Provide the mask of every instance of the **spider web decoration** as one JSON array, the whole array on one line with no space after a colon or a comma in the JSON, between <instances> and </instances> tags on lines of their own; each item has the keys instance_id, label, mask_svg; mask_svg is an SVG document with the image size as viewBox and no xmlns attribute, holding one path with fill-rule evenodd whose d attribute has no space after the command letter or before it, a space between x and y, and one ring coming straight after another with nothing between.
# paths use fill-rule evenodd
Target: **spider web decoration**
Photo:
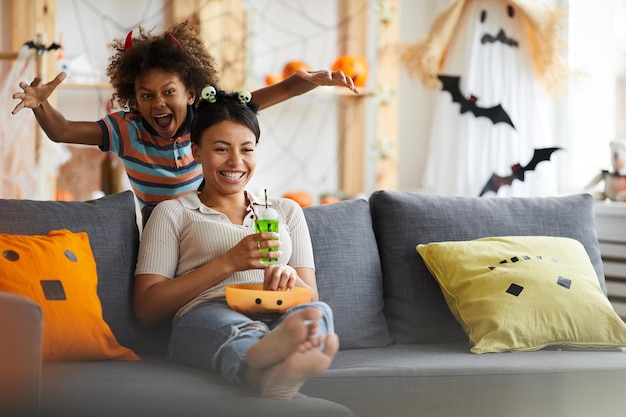
<instances>
[{"instance_id":1,"label":"spider web decoration","mask_svg":"<svg viewBox=\"0 0 626 417\"><path fill-rule=\"evenodd\" d=\"M261 112L262 139L258 151L258 167L251 185L272 190L275 196L290 190L303 190L315 195L338 192L338 166L344 152L351 152L341 146L339 139L342 135L338 130L338 102L335 88L318 88L316 92L297 97ZM340 39L342 27L357 15L351 15L340 21L336 0L306 1L270 0L263 1L245 0L249 24L248 39L248 85L260 86L268 74L281 73L285 64L291 61L303 61L313 69L330 69L339 52L338 45L343 42L349 51L351 44L362 40ZM368 5L365 1L362 8L354 12L358 14L369 13Z\"/></svg>"},{"instance_id":2,"label":"spider web decoration","mask_svg":"<svg viewBox=\"0 0 626 417\"><path fill-rule=\"evenodd\" d=\"M194 2L194 16L202 27L217 31L216 38L206 44L212 55L220 54L221 64L219 71L221 80L230 70L238 71L237 61L244 63L241 87L251 91L265 86L265 76L282 72L288 61L304 61L314 70L329 69L339 54L338 45L343 44L349 53L352 45L363 44L363 39L340 39L342 29L353 19L370 13L374 0L364 0L362 7L343 19L338 16L338 0L243 0L245 21L241 22L241 16L225 12L213 18L204 18L203 8L215 7L218 2L207 0ZM257 169L248 189L256 193L266 189L271 196L278 197L289 191L300 190L311 193L316 198L323 193L336 193L338 189L338 165L345 152L349 154L350 149L342 149L338 121L338 92L345 93L349 90L330 87L320 87L313 92L296 97L260 112L261 138L257 151ZM102 76L102 81L107 82L104 74L110 52L106 47L113 38L122 37L140 23L145 29L160 33L166 28L165 17L172 4L172 0L147 0L141 1L111 0L106 2L67 0L57 0L57 29L63 34L64 52L67 57L84 56ZM96 90L96 115L82 116L81 120L97 120L106 114L106 102L110 97L111 91ZM228 28L229 24L245 26L243 48ZM371 69L375 64L369 57L376 53L368 53ZM69 119L71 114L59 108ZM343 125L352 126L352 122L348 121Z\"/></svg>"},{"instance_id":3,"label":"spider web decoration","mask_svg":"<svg viewBox=\"0 0 626 417\"><path fill-rule=\"evenodd\" d=\"M84 72L91 72L88 76L93 82L108 82L105 73L111 52L107 46L114 38L123 37L131 30L136 30L139 25L158 34L165 29L164 16L171 1L155 0L132 1L114 0L103 2L88 0L57 0L57 30L61 39L66 62L58 62L58 68L68 71L68 76L64 83L81 83L85 81L76 74L76 70L72 66L73 62L80 61L82 65L80 69L84 78ZM90 94L85 94L85 91L65 90L62 95L70 96L68 100L59 97L60 102L78 100L81 106L89 111L83 120L96 120L106 115L109 109L112 90L105 88L90 89ZM71 115L64 113L66 117Z\"/></svg>"}]
</instances>

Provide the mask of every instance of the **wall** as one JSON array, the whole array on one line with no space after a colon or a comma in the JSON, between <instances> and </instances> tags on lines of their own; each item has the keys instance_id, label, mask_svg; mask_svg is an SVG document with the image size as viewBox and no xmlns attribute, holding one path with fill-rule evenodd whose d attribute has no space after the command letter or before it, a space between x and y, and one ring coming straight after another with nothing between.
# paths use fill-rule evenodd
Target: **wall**
<instances>
[{"instance_id":1,"label":"wall","mask_svg":"<svg viewBox=\"0 0 626 417\"><path fill-rule=\"evenodd\" d=\"M603 0L596 2L580 0L552 0L553 4L570 6L569 60L578 75L573 82L568 97L555 105L555 132L570 149L560 165L562 193L579 192L598 170L609 168L608 142L626 129L617 130L615 126L624 118L614 112L617 102L615 81L617 61L613 21L624 0ZM263 132L256 188L268 188L278 194L287 189L312 184L318 192L332 191L336 178L337 151L334 143L325 141L336 133L336 100L323 94L317 95L308 94L267 110L262 113ZM89 3L58 0L58 27L62 29L68 55L86 51L93 56L100 54L95 67L102 69L106 66L106 44L114 37L123 35L141 18L155 26L164 1L152 1L151 9L145 9L146 2L113 0L106 2L97 2L97 8L109 10L105 18L95 13ZM436 92L426 90L400 69L399 106L399 189L419 191L428 143L432 106ZM309 45L304 49L289 49L279 26L268 24L262 29L269 34L256 55L263 72L272 70L269 64L279 69L287 58L304 52L314 67L325 67L329 60L322 52L333 55L332 44ZM434 16L447 0L399 0L400 42L411 42L426 33ZM95 120L103 114L110 91L96 90L64 89L58 96L59 106L69 118ZM335 14L334 0L320 0L310 12L323 21L325 13ZM0 0L0 32L5 32L10 23L9 0ZM256 0L258 8L275 6L271 14L277 23L281 21L280 1ZM260 72L250 80L250 88L260 86ZM307 115L318 123L306 124L302 115ZM263 54L269 45L275 47L270 54ZM6 36L1 36L0 45L7 45ZM77 3L81 8L78 14L74 7ZM366 182L371 191L371 179ZM293 184L286 179L297 179Z\"/></svg>"},{"instance_id":2,"label":"wall","mask_svg":"<svg viewBox=\"0 0 626 417\"><path fill-rule=\"evenodd\" d=\"M424 167L427 154L430 129L434 99L437 92L425 89L414 79L409 78L405 70L401 68L400 73L398 104L399 112L399 138L400 148L398 164L399 174L399 188L403 190L420 191ZM401 44L412 43L417 39L425 36L435 15L446 2L442 0L432 1L422 1L400 0L400 40Z\"/></svg>"},{"instance_id":3,"label":"wall","mask_svg":"<svg viewBox=\"0 0 626 417\"><path fill-rule=\"evenodd\" d=\"M616 29L623 27L623 20L619 21L618 17L625 17L616 13L618 4L623 8L625 2L621 0L603 0L596 2L580 0L571 0L570 4L569 17L569 63L575 72L570 87L570 91L563 109L561 133L566 140L571 151L566 166L562 169L563 192L577 192L603 169L611 169L608 143L618 135L616 119L625 119L623 114L616 114L616 75L619 71ZM622 102L626 96L621 97Z\"/></svg>"},{"instance_id":4,"label":"wall","mask_svg":"<svg viewBox=\"0 0 626 417\"><path fill-rule=\"evenodd\" d=\"M6 1L0 1L0 27L5 28L10 27L10 14L9 3ZM10 51L10 39L6 36L0 36L0 51ZM7 73L9 65L6 61L0 60L0 74L4 74ZM4 34L4 29L0 33ZM0 81L2 78L0 76Z\"/></svg>"}]
</instances>

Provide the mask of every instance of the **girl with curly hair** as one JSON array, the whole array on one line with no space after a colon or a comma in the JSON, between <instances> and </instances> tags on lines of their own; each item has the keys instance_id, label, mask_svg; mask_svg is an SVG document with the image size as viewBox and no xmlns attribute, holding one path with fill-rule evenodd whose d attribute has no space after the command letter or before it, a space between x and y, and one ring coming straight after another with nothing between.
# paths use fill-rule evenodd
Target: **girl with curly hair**
<instances>
[{"instance_id":1,"label":"girl with curly hair","mask_svg":"<svg viewBox=\"0 0 626 417\"><path fill-rule=\"evenodd\" d=\"M191 151L190 128L202 90L207 85L219 85L214 60L204 46L196 29L188 21L173 26L162 34L154 35L139 27L139 35L134 38L131 31L125 39L114 39L109 46L113 51L107 70L114 92L113 97L123 110L112 113L97 121L70 121L50 105L48 98L67 75L63 71L47 84L37 77L29 84L22 82L18 86L24 91L13 94L13 98L21 100L12 111L13 115L24 108L31 108L39 124L49 138L55 142L96 145L104 152L114 152L122 160L132 188L141 206L152 205L161 201L179 197L198 188L203 181L202 168L194 159ZM277 84L252 92L253 100L263 109L311 90L319 85L344 86L358 93L352 80L339 72L321 71L300 71Z\"/></svg>"}]
</instances>

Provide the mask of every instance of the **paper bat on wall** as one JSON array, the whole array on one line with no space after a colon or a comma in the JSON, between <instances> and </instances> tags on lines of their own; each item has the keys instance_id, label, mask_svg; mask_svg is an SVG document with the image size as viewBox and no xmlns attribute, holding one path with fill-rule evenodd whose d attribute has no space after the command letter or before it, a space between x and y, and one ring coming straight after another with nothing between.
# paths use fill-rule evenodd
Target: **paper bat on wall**
<instances>
[{"instance_id":1,"label":"paper bat on wall","mask_svg":"<svg viewBox=\"0 0 626 417\"><path fill-rule=\"evenodd\" d=\"M558 147L552 147L550 148L535 149L531 161L526 165L522 167L519 163L512 166L512 174L508 176L503 177L494 173L482 190L479 196L483 196L486 192L491 191L497 193L499 189L502 185L510 185L516 179L524 181L526 171L534 171L538 163L550 160L552 153L562 148Z\"/></svg>"},{"instance_id":2,"label":"paper bat on wall","mask_svg":"<svg viewBox=\"0 0 626 417\"><path fill-rule=\"evenodd\" d=\"M442 82L442 91L447 91L451 94L453 102L460 104L460 113L462 114L469 111L476 117L485 117L491 120L495 124L500 122L508 124L514 129L516 129L504 108L499 104L492 107L481 107L477 105L477 98L472 95L469 99L464 96L460 90L460 77L455 76L437 75L438 79Z\"/></svg>"},{"instance_id":3,"label":"paper bat on wall","mask_svg":"<svg viewBox=\"0 0 626 417\"><path fill-rule=\"evenodd\" d=\"M39 55L43 54L43 53L54 49L55 50L61 48L61 45L57 43L53 43L48 46L41 44L35 43L35 41L31 40L32 41L25 42L24 45L36 50Z\"/></svg>"}]
</instances>

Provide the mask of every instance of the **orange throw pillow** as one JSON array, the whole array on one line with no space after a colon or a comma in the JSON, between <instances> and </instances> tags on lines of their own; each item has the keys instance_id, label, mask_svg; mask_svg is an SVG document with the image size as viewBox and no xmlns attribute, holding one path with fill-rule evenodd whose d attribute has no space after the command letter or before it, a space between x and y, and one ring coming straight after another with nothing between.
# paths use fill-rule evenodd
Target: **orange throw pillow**
<instances>
[{"instance_id":1,"label":"orange throw pillow","mask_svg":"<svg viewBox=\"0 0 626 417\"><path fill-rule=\"evenodd\" d=\"M45 235L16 235L0 234L0 291L21 295L33 300L41 306L43 317L43 358L44 362L79 360L100 360L105 359L140 360L132 350L119 345L109 327L102 317L102 310L100 300L97 294L97 284L98 280L95 261L86 232L73 233L68 230L57 230Z\"/></svg>"}]
</instances>

